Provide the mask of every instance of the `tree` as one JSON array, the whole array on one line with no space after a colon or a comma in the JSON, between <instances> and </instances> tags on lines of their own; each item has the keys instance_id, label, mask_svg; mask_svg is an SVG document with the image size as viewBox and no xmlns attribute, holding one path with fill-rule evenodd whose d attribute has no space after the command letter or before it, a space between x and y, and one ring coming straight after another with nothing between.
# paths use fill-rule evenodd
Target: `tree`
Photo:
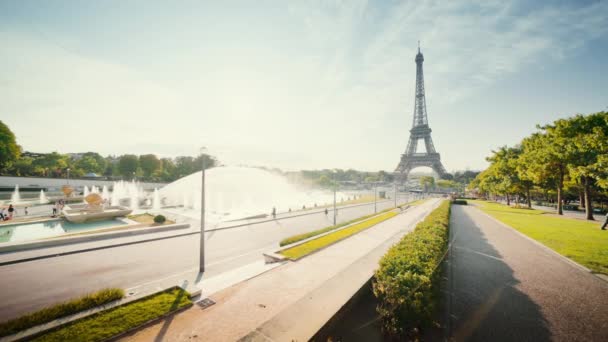
<instances>
[{"instance_id":1,"label":"tree","mask_svg":"<svg viewBox=\"0 0 608 342\"><path fill-rule=\"evenodd\" d=\"M586 218L593 221L592 194L592 188L597 181L607 177L608 169L601 161L600 156L604 155L608 152L605 148L608 137L608 113L601 112L586 116L578 115L572 118L559 120L555 122L554 127L567 141L566 150L569 156L569 170L574 179L579 179L582 186L584 201L580 203L585 206Z\"/></svg>"},{"instance_id":2,"label":"tree","mask_svg":"<svg viewBox=\"0 0 608 342\"><path fill-rule=\"evenodd\" d=\"M137 170L139 166L139 161L136 155L127 154L120 156L118 163L118 170L120 174L124 177L128 178L133 177Z\"/></svg>"},{"instance_id":3,"label":"tree","mask_svg":"<svg viewBox=\"0 0 608 342\"><path fill-rule=\"evenodd\" d=\"M152 174L161 168L161 161L153 154L148 154L139 156L139 164L143 172L143 176L147 178L151 178Z\"/></svg>"},{"instance_id":4,"label":"tree","mask_svg":"<svg viewBox=\"0 0 608 342\"><path fill-rule=\"evenodd\" d=\"M13 132L9 128L9 127L0 120L0 172L4 171L7 168L15 161L20 157L21 150L20 146L16 142L16 138Z\"/></svg>"},{"instance_id":5,"label":"tree","mask_svg":"<svg viewBox=\"0 0 608 342\"><path fill-rule=\"evenodd\" d=\"M430 176L421 176L419 180L420 184L424 189L425 192L427 192L431 189L433 189L435 185L435 181L434 177Z\"/></svg>"},{"instance_id":6,"label":"tree","mask_svg":"<svg viewBox=\"0 0 608 342\"><path fill-rule=\"evenodd\" d=\"M84 173L88 173L92 172L94 173L101 174L104 170L102 166L100 166L95 158L91 156L83 156L83 157L76 161L75 166L76 168L81 169Z\"/></svg>"},{"instance_id":7,"label":"tree","mask_svg":"<svg viewBox=\"0 0 608 342\"><path fill-rule=\"evenodd\" d=\"M566 150L565 146L566 142L564 138L555 127L547 125L539 128L542 132L537 132L524 139L522 143L523 152L521 157L526 166L525 171L525 177L532 180L537 184L549 181L555 184L557 192L557 211L559 215L563 215L563 193L564 181L569 177L568 162L569 155Z\"/></svg>"}]
</instances>

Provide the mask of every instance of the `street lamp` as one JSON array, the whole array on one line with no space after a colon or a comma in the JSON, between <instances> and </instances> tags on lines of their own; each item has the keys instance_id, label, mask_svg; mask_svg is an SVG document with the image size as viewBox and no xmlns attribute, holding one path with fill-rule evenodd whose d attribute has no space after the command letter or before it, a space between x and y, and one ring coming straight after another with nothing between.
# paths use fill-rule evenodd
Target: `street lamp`
<instances>
[{"instance_id":1,"label":"street lamp","mask_svg":"<svg viewBox=\"0 0 608 342\"><path fill-rule=\"evenodd\" d=\"M337 188L336 175L336 170L334 170L332 171L333 189L334 194L333 205L333 224L335 227L337 218L336 203L336 192Z\"/></svg>"},{"instance_id":2,"label":"street lamp","mask_svg":"<svg viewBox=\"0 0 608 342\"><path fill-rule=\"evenodd\" d=\"M375 182L373 183L374 187L374 213L377 213L377 182Z\"/></svg>"},{"instance_id":3,"label":"street lamp","mask_svg":"<svg viewBox=\"0 0 608 342\"><path fill-rule=\"evenodd\" d=\"M205 179L206 159L204 153L207 148L203 147L200 149L201 155L202 164L201 181L201 222L200 245L200 250L199 269L200 273L203 273L205 269L205 251L204 247L205 233Z\"/></svg>"},{"instance_id":4,"label":"street lamp","mask_svg":"<svg viewBox=\"0 0 608 342\"><path fill-rule=\"evenodd\" d=\"M394 206L397 207L397 182L394 182Z\"/></svg>"},{"instance_id":5,"label":"street lamp","mask_svg":"<svg viewBox=\"0 0 608 342\"><path fill-rule=\"evenodd\" d=\"M67 183L69 186L69 178L70 172L70 168L67 168Z\"/></svg>"}]
</instances>

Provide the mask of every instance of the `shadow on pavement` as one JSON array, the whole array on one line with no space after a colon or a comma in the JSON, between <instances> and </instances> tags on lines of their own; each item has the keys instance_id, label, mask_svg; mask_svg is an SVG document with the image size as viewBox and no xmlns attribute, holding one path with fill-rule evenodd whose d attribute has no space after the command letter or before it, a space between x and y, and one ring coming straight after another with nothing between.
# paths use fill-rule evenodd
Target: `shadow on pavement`
<instances>
[{"instance_id":1,"label":"shadow on pavement","mask_svg":"<svg viewBox=\"0 0 608 342\"><path fill-rule=\"evenodd\" d=\"M513 270L503 261L501 256L487 239L482 230L466 212L472 208L453 206L450 220L452 248L450 254L448 269L448 284L447 303L449 318L446 332L451 341L551 341L551 334L548 324L539 307L530 298L514 286L520 282L513 275Z\"/></svg>"}]
</instances>

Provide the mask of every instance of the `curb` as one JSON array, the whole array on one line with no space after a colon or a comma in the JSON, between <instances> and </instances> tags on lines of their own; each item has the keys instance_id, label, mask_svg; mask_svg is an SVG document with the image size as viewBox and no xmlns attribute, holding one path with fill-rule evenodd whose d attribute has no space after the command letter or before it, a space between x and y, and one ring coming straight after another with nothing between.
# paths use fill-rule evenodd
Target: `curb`
<instances>
[{"instance_id":1,"label":"curb","mask_svg":"<svg viewBox=\"0 0 608 342\"><path fill-rule=\"evenodd\" d=\"M514 228L506 224L486 213L482 210L473 205L473 209L477 210L482 214L491 219L500 225L514 232L520 236L540 247L545 251L552 255L557 256L558 258L583 272L593 275L598 279L608 284L608 276L602 274L594 273L593 271L586 267L567 257L560 254L554 250L538 241L533 239Z\"/></svg>"}]
</instances>

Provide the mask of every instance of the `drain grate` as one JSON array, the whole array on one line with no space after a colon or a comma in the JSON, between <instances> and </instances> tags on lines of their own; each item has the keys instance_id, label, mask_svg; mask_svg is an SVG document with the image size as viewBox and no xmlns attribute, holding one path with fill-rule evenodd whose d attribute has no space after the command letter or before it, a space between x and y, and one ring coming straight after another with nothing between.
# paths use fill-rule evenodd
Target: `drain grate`
<instances>
[{"instance_id":1,"label":"drain grate","mask_svg":"<svg viewBox=\"0 0 608 342\"><path fill-rule=\"evenodd\" d=\"M215 304L215 302L209 298L205 298L195 303L203 309L205 309Z\"/></svg>"}]
</instances>

